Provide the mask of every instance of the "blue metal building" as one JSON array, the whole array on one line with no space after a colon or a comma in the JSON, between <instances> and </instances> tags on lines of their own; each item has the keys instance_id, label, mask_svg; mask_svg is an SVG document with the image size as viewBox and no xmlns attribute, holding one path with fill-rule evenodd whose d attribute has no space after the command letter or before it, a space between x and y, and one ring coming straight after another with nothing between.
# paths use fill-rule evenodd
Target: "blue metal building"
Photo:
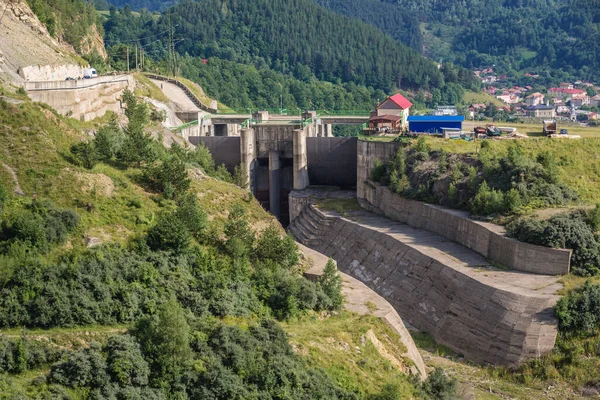
<instances>
[{"instance_id":1,"label":"blue metal building","mask_svg":"<svg viewBox=\"0 0 600 400\"><path fill-rule=\"evenodd\" d=\"M462 129L462 125L464 121L464 116L408 116L409 130L411 132L418 133L441 134L443 133L443 128L447 128Z\"/></svg>"}]
</instances>

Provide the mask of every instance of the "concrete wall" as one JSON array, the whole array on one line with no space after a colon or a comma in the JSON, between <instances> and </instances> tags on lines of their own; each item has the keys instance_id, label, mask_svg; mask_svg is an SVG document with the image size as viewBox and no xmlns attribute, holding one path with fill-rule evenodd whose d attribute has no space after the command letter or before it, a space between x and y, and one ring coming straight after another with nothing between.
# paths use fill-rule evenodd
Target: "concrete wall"
<instances>
[{"instance_id":1,"label":"concrete wall","mask_svg":"<svg viewBox=\"0 0 600 400\"><path fill-rule=\"evenodd\" d=\"M357 198L363 207L382 214L390 218L417 228L434 232L457 243L461 244L502 265L521 271L552 275L559 275L569 273L571 250L550 248L524 243L507 237L504 227L493 224L472 220L467 213L438 206L406 199L392 192L388 188L374 183L368 179L376 158L385 160L395 153L397 147L392 144L386 149L383 143L359 142L358 160L359 180L357 184Z\"/></svg>"},{"instance_id":2,"label":"concrete wall","mask_svg":"<svg viewBox=\"0 0 600 400\"><path fill-rule=\"evenodd\" d=\"M233 173L235 167L241 165L241 158L240 137L221 137L191 136L188 141L195 145L203 144L210 150L216 165L224 164L229 172Z\"/></svg>"},{"instance_id":3,"label":"concrete wall","mask_svg":"<svg viewBox=\"0 0 600 400\"><path fill-rule=\"evenodd\" d=\"M83 77L83 73L84 67L74 64L67 64L65 65L40 65L21 67L18 72L20 76L27 81L63 81L67 78L76 78Z\"/></svg>"},{"instance_id":4,"label":"concrete wall","mask_svg":"<svg viewBox=\"0 0 600 400\"><path fill-rule=\"evenodd\" d=\"M355 188L357 179L357 170L356 166L357 158L357 138L307 137L307 144L308 173L310 185L315 185L338 186L344 188Z\"/></svg>"},{"instance_id":5,"label":"concrete wall","mask_svg":"<svg viewBox=\"0 0 600 400\"><path fill-rule=\"evenodd\" d=\"M86 121L102 116L108 111L119 112L121 109L120 98L125 89L133 90L134 80L131 75L111 76L75 81L29 82L24 84L30 98L34 101L48 104L62 115L70 114L72 117Z\"/></svg>"},{"instance_id":6,"label":"concrete wall","mask_svg":"<svg viewBox=\"0 0 600 400\"><path fill-rule=\"evenodd\" d=\"M496 282L486 273L473 268L463 267L448 257L444 263L439 258L423 252L422 248L409 241L397 240L391 233L395 229L388 224L367 225L344 218L327 216L309 205L290 226L292 233L298 228L311 231L303 236L313 238L304 244L336 260L341 271L357 278L390 302L404 320L417 329L430 333L437 342L445 345L474 362L508 365L517 364L529 358L538 357L552 350L557 334L557 325L552 309L558 297ZM519 280L519 273L513 272L515 280ZM530 279L531 275L521 274Z\"/></svg>"},{"instance_id":7,"label":"concrete wall","mask_svg":"<svg viewBox=\"0 0 600 400\"><path fill-rule=\"evenodd\" d=\"M289 124L291 125L254 125L253 128L256 132L257 150L257 158L268 158L269 152L273 150L279 152L281 158L293 158L293 131L298 128L298 126Z\"/></svg>"},{"instance_id":8,"label":"concrete wall","mask_svg":"<svg viewBox=\"0 0 600 400\"><path fill-rule=\"evenodd\" d=\"M365 185L369 178L372 170L377 160L379 160L383 162L392 158L400 146L400 144L393 142L372 142L358 141L357 148L357 181L356 185L357 191L357 199L365 199Z\"/></svg>"}]
</instances>

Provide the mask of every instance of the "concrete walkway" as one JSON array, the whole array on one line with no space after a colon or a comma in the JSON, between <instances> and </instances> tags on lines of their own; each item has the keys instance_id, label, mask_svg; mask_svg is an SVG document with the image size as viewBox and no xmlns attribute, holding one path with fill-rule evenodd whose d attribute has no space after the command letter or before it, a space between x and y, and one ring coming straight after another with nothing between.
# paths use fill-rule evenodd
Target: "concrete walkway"
<instances>
[{"instance_id":1,"label":"concrete walkway","mask_svg":"<svg viewBox=\"0 0 600 400\"><path fill-rule=\"evenodd\" d=\"M525 295L533 296L546 295L552 296L562 287L557 276L531 274L510 270L496 268L482 256L474 251L429 231L413 228L409 226L366 211L349 212L347 218L369 229L383 233L446 265L451 267L457 271L491 287ZM339 217L338 212L321 210L324 215L331 217Z\"/></svg>"},{"instance_id":2,"label":"concrete walkway","mask_svg":"<svg viewBox=\"0 0 600 400\"><path fill-rule=\"evenodd\" d=\"M385 321L391 329L398 333L402 342L407 347L407 353L404 355L415 363L416 369L423 381L427 376L424 363L418 350L411 336L399 315L389 302L388 302L363 283L347 274L340 272L339 273L343 281L344 308L349 311L362 315L366 315L370 314L378 317ZM299 243L297 243L302 253L312 261L312 267L304 273L308 276L317 277L322 275L324 269L329 259L328 257Z\"/></svg>"},{"instance_id":3,"label":"concrete walkway","mask_svg":"<svg viewBox=\"0 0 600 400\"><path fill-rule=\"evenodd\" d=\"M174 84L169 82L152 79L150 79L156 86L162 90L165 95L169 98L175 107L175 111L201 111L180 87Z\"/></svg>"}]
</instances>

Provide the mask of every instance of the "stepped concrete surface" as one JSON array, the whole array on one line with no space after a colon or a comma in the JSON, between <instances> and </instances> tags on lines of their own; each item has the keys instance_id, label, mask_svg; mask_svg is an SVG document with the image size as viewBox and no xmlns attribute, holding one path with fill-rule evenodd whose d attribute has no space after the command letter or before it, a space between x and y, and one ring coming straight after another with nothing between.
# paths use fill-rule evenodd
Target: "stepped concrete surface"
<instances>
[{"instance_id":1,"label":"stepped concrete surface","mask_svg":"<svg viewBox=\"0 0 600 400\"><path fill-rule=\"evenodd\" d=\"M386 300L360 281L347 274L340 272L343 283L342 291L344 296L344 309L363 315L370 314L376 316L386 322L390 328L396 332L407 349L407 352L403 355L415 363L415 370L411 370L412 373L418 373L423 381L427 376L423 360L410 334L396 310ZM326 265L330 258L300 243L298 243L301 252L312 261L311 268L304 273L309 277L317 277L321 276Z\"/></svg>"},{"instance_id":2,"label":"stepped concrete surface","mask_svg":"<svg viewBox=\"0 0 600 400\"><path fill-rule=\"evenodd\" d=\"M437 342L445 345L472 361L492 364L513 365L548 352L553 348L557 333L557 324L552 309L558 298L555 294L561 287L557 277L502 270L494 267L482 256L470 249L429 231L414 228L367 211L354 211L343 217L332 211L319 210L309 203L289 227L289 231L303 244L336 260L340 270L360 280L387 300L411 326L431 334Z\"/></svg>"}]
</instances>

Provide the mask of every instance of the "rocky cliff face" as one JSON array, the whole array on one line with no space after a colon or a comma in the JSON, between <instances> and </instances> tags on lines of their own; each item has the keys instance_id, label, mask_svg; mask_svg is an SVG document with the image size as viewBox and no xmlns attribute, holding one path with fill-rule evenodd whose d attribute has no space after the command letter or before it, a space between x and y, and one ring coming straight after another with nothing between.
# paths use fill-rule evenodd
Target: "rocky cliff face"
<instances>
[{"instance_id":1,"label":"rocky cliff face","mask_svg":"<svg viewBox=\"0 0 600 400\"><path fill-rule=\"evenodd\" d=\"M54 69L59 66L81 64L82 60L72 46L52 37L44 25L33 12L25 0L0 0L0 82L21 85L24 79L18 72L23 68L29 66L52 66ZM84 39L81 47L84 54L96 50L102 57L106 57L103 41L97 30L94 26L92 30Z\"/></svg>"},{"instance_id":2,"label":"rocky cliff face","mask_svg":"<svg viewBox=\"0 0 600 400\"><path fill-rule=\"evenodd\" d=\"M87 36L82 40L81 46L81 50L82 54L86 55L95 51L105 60L108 56L104 45L104 41L102 36L94 24L91 29Z\"/></svg>"}]
</instances>

